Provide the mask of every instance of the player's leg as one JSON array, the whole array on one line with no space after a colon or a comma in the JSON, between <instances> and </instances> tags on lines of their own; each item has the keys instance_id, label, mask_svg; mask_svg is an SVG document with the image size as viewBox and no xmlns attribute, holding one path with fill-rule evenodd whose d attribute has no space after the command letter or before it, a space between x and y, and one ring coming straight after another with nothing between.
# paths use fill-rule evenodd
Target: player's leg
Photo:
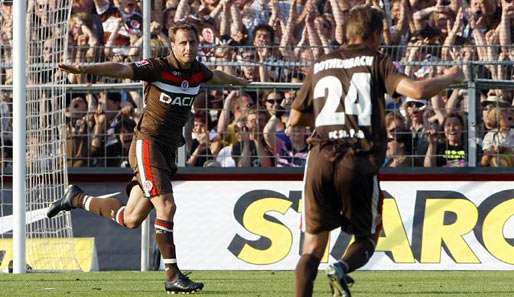
<instances>
[{"instance_id":1,"label":"player's leg","mask_svg":"<svg viewBox=\"0 0 514 297\"><path fill-rule=\"evenodd\" d=\"M48 208L47 215L50 219L62 211L68 211L75 208L81 208L87 211L112 219L116 213L123 205L119 200L113 197L107 197L87 195L82 189L75 185L70 185L65 192L64 196L60 199L53 202Z\"/></svg>"},{"instance_id":2,"label":"player's leg","mask_svg":"<svg viewBox=\"0 0 514 297\"><path fill-rule=\"evenodd\" d=\"M156 217L154 225L155 227L155 239L162 256L165 268L166 280L169 281L176 279L179 273L177 263L175 247L173 235L173 220L176 209L176 207L172 193L170 193L150 198L156 210Z\"/></svg>"},{"instance_id":3,"label":"player's leg","mask_svg":"<svg viewBox=\"0 0 514 297\"><path fill-rule=\"evenodd\" d=\"M130 189L130 193L127 205L120 208L116 214L115 219L117 223L130 229L138 228L148 215L153 208L153 206L149 199L145 197L144 193L138 184L129 184Z\"/></svg>"},{"instance_id":4,"label":"player's leg","mask_svg":"<svg viewBox=\"0 0 514 297\"><path fill-rule=\"evenodd\" d=\"M348 248L342 258L337 262L330 265L327 269L327 276L329 279L329 283L335 296L341 296L350 297L351 295L348 287L355 281L346 274L350 273L363 266L368 262L375 250L375 242L372 237L362 237L358 236Z\"/></svg>"},{"instance_id":5,"label":"player's leg","mask_svg":"<svg viewBox=\"0 0 514 297\"><path fill-rule=\"evenodd\" d=\"M182 274L177 264L173 232L173 220L176 209L171 181L170 181L176 171L176 167L174 163L175 156L174 155L175 148L164 146L150 139L136 139L131 148L133 152L133 157L130 164L135 168L137 180L143 191L145 196L153 205L156 211L156 219L154 224L155 230L155 238L164 262L166 279L165 288L167 292L176 293L184 292L189 293L203 289L203 284L191 281L188 277Z\"/></svg>"},{"instance_id":6,"label":"player's leg","mask_svg":"<svg viewBox=\"0 0 514 297\"><path fill-rule=\"evenodd\" d=\"M350 231L355 234L355 241L347 248L345 253L339 261L329 266L327 273L330 279L330 274L336 275L340 278L343 285L354 281L346 275L365 265L374 253L377 239L381 229L381 217L383 196L380 190L377 176L368 173L363 174L357 170L347 170L343 168L337 172L340 182L337 190L341 195L344 215L348 225ZM358 159L349 162L359 162L361 167L366 160Z\"/></svg>"},{"instance_id":7,"label":"player's leg","mask_svg":"<svg viewBox=\"0 0 514 297\"><path fill-rule=\"evenodd\" d=\"M341 263L345 273L349 273L354 271L363 266L367 263L373 254L375 250L376 241L375 243L372 236L367 236L363 237L357 236L354 241L347 249L341 260L339 262Z\"/></svg>"},{"instance_id":8,"label":"player's leg","mask_svg":"<svg viewBox=\"0 0 514 297\"><path fill-rule=\"evenodd\" d=\"M156 211L155 230L155 238L163 259L165 270L165 276L166 280L165 287L165 291L173 293L189 293L198 291L203 288L203 283L191 281L187 276L183 275L178 268L173 233L173 220L176 209L176 207L172 193L167 193L150 198Z\"/></svg>"},{"instance_id":9,"label":"player's leg","mask_svg":"<svg viewBox=\"0 0 514 297\"><path fill-rule=\"evenodd\" d=\"M70 185L63 198L54 202L49 208L47 215L51 218L56 215L61 211L67 211L75 208L79 208L91 213L102 216L106 218L111 219L122 226L129 228L137 228L150 212L153 206L145 197L141 189L137 186L133 186L130 192L128 203L125 207L117 198L111 197L94 196L84 193L79 187L74 185Z\"/></svg>"},{"instance_id":10,"label":"player's leg","mask_svg":"<svg viewBox=\"0 0 514 297\"><path fill-rule=\"evenodd\" d=\"M303 251L296 268L296 296L312 296L313 284L316 277L319 264L325 250L329 235L329 231L340 225L340 214L332 196L326 193L334 192L333 189L327 189L325 185L332 179L333 173L333 160L326 158L327 154L321 151L321 147L317 145L310 150L308 157L304 177L304 194L302 216L302 229L305 235L304 240Z\"/></svg>"},{"instance_id":11,"label":"player's leg","mask_svg":"<svg viewBox=\"0 0 514 297\"><path fill-rule=\"evenodd\" d=\"M314 281L316 277L320 261L324 253L328 241L329 233L327 230L318 234L305 233L302 255L299 260L296 267L296 297L312 297Z\"/></svg>"},{"instance_id":12,"label":"player's leg","mask_svg":"<svg viewBox=\"0 0 514 297\"><path fill-rule=\"evenodd\" d=\"M356 176L352 182L351 199L351 211L352 215L349 219L355 236L355 240L348 248L340 261L343 265L346 274L358 269L366 264L374 253L378 236L381 230L382 222L381 218L383 195L380 189L377 176L372 175L364 176Z\"/></svg>"}]
</instances>

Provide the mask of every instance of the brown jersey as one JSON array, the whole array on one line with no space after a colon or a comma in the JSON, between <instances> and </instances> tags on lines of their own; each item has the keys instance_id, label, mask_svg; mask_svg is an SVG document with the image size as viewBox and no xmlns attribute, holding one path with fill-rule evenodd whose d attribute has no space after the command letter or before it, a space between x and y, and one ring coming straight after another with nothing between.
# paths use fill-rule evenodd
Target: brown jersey
<instances>
[{"instance_id":1,"label":"brown jersey","mask_svg":"<svg viewBox=\"0 0 514 297\"><path fill-rule=\"evenodd\" d=\"M292 108L304 113L313 113L315 118L314 132L311 138L311 143L332 141L349 145L358 152L370 152L375 159L377 167L384 161L386 146L386 133L384 116L385 110L384 92L394 96L396 87L399 81L404 75L399 73L390 59L379 52L375 52L363 47L349 46L322 57L315 62L301 89L295 99Z\"/></svg>"},{"instance_id":2,"label":"brown jersey","mask_svg":"<svg viewBox=\"0 0 514 297\"><path fill-rule=\"evenodd\" d=\"M174 66L178 64L172 56L171 64L167 58L153 58L130 64L134 73L134 79L149 82L145 88L145 100L146 106L136 128L136 133L155 138L158 141L168 145L179 146L183 145L182 129L190 118L191 110L194 100L200 89L200 84L211 79L213 74L207 67L198 61L194 61L190 68L184 70Z\"/></svg>"}]
</instances>

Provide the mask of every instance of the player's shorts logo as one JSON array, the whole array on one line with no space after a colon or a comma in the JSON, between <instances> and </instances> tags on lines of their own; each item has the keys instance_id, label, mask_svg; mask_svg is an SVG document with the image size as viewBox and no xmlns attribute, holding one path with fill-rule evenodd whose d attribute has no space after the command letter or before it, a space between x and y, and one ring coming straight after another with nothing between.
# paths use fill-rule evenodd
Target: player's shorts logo
<instances>
[{"instance_id":1,"label":"player's shorts logo","mask_svg":"<svg viewBox=\"0 0 514 297\"><path fill-rule=\"evenodd\" d=\"M143 188L146 192L150 192L151 191L153 187L153 183L150 181L149 180L145 180L143 183Z\"/></svg>"},{"instance_id":2,"label":"player's shorts logo","mask_svg":"<svg viewBox=\"0 0 514 297\"><path fill-rule=\"evenodd\" d=\"M181 87L184 91L185 90L189 88L189 82L187 80L184 80L183 82L182 80Z\"/></svg>"}]
</instances>

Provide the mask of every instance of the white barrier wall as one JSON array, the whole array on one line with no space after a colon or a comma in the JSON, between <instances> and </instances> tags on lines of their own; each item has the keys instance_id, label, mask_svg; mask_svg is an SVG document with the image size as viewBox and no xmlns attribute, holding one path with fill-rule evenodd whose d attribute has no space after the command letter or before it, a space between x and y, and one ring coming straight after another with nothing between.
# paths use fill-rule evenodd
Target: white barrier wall
<instances>
[{"instance_id":1,"label":"white barrier wall","mask_svg":"<svg viewBox=\"0 0 514 297\"><path fill-rule=\"evenodd\" d=\"M514 182L403 182L382 182L381 186L385 194L383 218L384 231L378 242L377 251L364 269L385 270L514 270ZM299 257L301 237L300 221L302 181L185 181L174 183L174 194L178 207L174 228L179 264L183 269L200 270L293 270ZM322 262L321 268L341 255L352 238L336 230L332 232L329 250Z\"/></svg>"}]
</instances>

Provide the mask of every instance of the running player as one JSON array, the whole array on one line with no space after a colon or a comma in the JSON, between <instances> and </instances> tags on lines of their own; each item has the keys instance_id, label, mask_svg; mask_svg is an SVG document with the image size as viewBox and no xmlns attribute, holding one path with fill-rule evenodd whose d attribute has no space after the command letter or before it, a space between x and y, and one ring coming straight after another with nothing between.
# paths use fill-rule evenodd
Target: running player
<instances>
[{"instance_id":1,"label":"running player","mask_svg":"<svg viewBox=\"0 0 514 297\"><path fill-rule=\"evenodd\" d=\"M363 4L352 9L347 20L346 35L348 42L344 47L317 60L293 103L289 122L290 126L309 126L315 128L310 140L310 147L304 179L304 207L302 228L305 232L303 252L296 269L296 297L312 296L313 282L328 241L330 231L338 227L347 232L355 235L355 240L348 248L342 259L328 268L327 273L334 296L350 296L347 274L365 265L374 252L381 225L382 197L377 177L381 165L384 161L387 143L385 124L384 96L385 92L394 97L401 95L417 98L431 97L450 85L464 79L462 71L459 67L450 68L445 75L421 81L414 81L399 73L389 58L378 51L382 38L384 16L381 10Z\"/></svg>"},{"instance_id":2,"label":"running player","mask_svg":"<svg viewBox=\"0 0 514 297\"><path fill-rule=\"evenodd\" d=\"M246 81L219 71L212 71L196 60L199 39L195 27L185 23L178 23L170 29L170 38L172 46L170 55L165 58L153 58L130 64L110 63L110 62L88 65L58 65L61 69L74 74L87 74L146 81L145 96L146 105L135 131L135 135L129 151L129 160L135 176L127 186L128 202L125 206L116 198L99 198L85 194L81 189L74 185L70 186L62 199L56 201L49 207L47 215L51 218L61 211L68 211L74 208L80 208L92 213L108 218L127 228L137 228L154 207L156 211L155 230L155 238L162 256L165 267L165 291L172 293L186 293L195 292L204 288L202 283L192 281L178 269L173 234L173 220L176 208L173 195L171 180L177 169L175 163L175 150L184 144L182 129L190 117L192 105L195 97L199 92L201 83L245 85Z\"/></svg>"}]
</instances>

